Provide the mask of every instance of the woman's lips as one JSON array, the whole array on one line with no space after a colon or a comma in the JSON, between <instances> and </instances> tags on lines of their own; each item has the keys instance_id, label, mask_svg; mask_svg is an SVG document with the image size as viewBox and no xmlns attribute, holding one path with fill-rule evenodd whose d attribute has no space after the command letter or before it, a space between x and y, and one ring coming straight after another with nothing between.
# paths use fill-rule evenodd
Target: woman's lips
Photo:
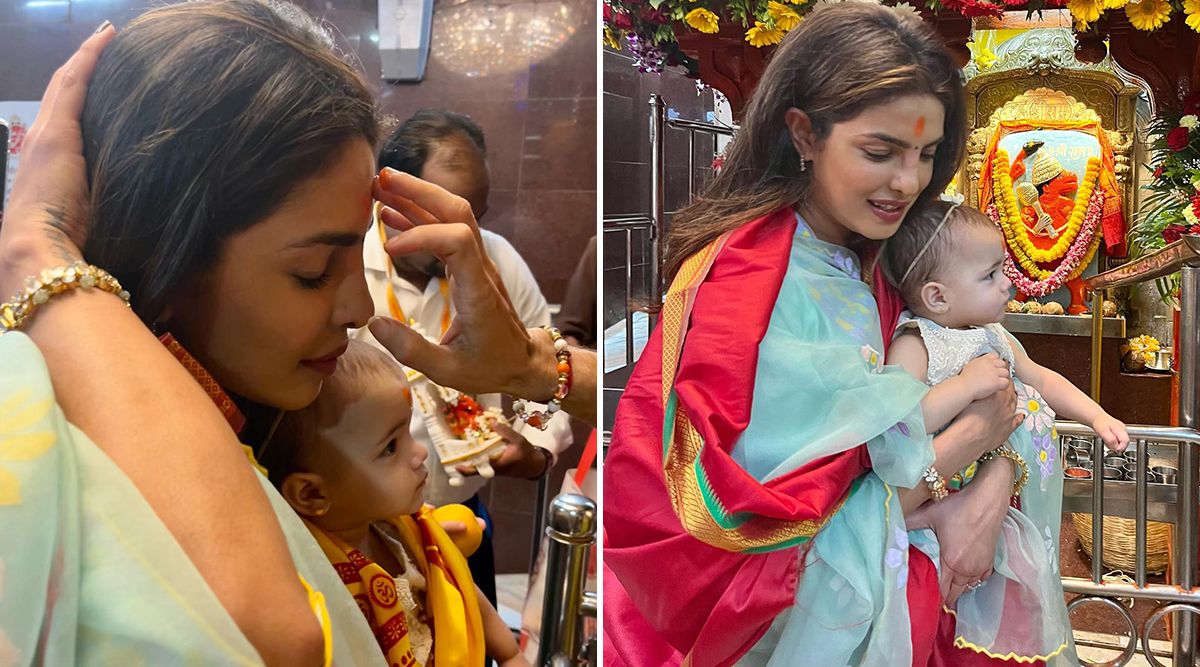
<instances>
[{"instance_id":1,"label":"woman's lips","mask_svg":"<svg viewBox=\"0 0 1200 667\"><path fill-rule=\"evenodd\" d=\"M883 221L888 224L898 224L903 218L907 209L908 202L893 200L868 200L868 203L873 213Z\"/></svg>"},{"instance_id":2,"label":"woman's lips","mask_svg":"<svg viewBox=\"0 0 1200 667\"><path fill-rule=\"evenodd\" d=\"M338 358L347 351L348 343L344 342L332 353L320 358L303 360L301 364L317 372L328 376L333 374L336 370Z\"/></svg>"}]
</instances>

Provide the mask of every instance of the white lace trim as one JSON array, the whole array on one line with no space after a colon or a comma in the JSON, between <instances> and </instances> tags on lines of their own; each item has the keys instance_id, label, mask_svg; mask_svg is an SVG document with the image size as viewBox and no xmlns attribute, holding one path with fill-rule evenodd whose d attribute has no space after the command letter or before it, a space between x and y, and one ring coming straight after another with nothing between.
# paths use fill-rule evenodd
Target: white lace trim
<instances>
[{"instance_id":1,"label":"white lace trim","mask_svg":"<svg viewBox=\"0 0 1200 667\"><path fill-rule=\"evenodd\" d=\"M925 318L919 317L906 310L902 313L896 329L897 337L907 328L916 327L924 342L928 356L927 385L933 386L960 373L967 363L980 356L994 352L1009 364L1011 376L1015 376L1015 356L1004 329L999 323L965 329L950 329Z\"/></svg>"},{"instance_id":2,"label":"white lace trim","mask_svg":"<svg viewBox=\"0 0 1200 667\"><path fill-rule=\"evenodd\" d=\"M379 527L378 534L383 537L383 541L396 558L401 561L405 569L404 573L393 577L399 603L404 611L413 655L418 665L428 665L432 654L433 640L432 630L425 611L427 595L427 582L401 541L392 534L389 526Z\"/></svg>"}]
</instances>

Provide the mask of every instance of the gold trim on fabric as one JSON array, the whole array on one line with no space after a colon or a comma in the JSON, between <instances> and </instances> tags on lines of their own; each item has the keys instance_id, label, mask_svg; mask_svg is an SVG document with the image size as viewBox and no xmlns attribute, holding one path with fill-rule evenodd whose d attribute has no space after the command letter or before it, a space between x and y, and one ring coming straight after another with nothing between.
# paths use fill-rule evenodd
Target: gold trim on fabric
<instances>
[{"instance_id":1,"label":"gold trim on fabric","mask_svg":"<svg viewBox=\"0 0 1200 667\"><path fill-rule=\"evenodd\" d=\"M673 508L687 532L698 539L712 546L735 552L772 547L793 540L813 537L842 506L848 497L848 492L822 519L793 521L756 517L736 528L730 529L718 525L705 503L695 466L703 441L699 433L682 412L676 412L673 441L667 454L666 469L667 488Z\"/></svg>"},{"instance_id":2,"label":"gold trim on fabric","mask_svg":"<svg viewBox=\"0 0 1200 667\"><path fill-rule=\"evenodd\" d=\"M733 529L721 527L716 521L705 502L696 466L704 440L682 410L677 410L664 457L664 471L667 490L674 510L688 533L711 546L735 552L775 546L785 542L813 537L845 502L848 493L820 520L791 521L756 517ZM663 352L662 367L662 395L664 410L673 389L691 309L698 287L706 277L723 245L729 237L728 232L686 260L673 281L665 299L662 311Z\"/></svg>"},{"instance_id":3,"label":"gold trim on fabric","mask_svg":"<svg viewBox=\"0 0 1200 667\"><path fill-rule=\"evenodd\" d=\"M1020 664L1033 664L1039 662L1046 662L1062 653L1067 646L1066 641L1054 651L1043 656L1024 656L1011 652L1007 654L998 654L979 646L960 636L956 635L953 643L957 648L971 650L985 655L990 658L1008 661L1014 661ZM957 614L955 610L943 605L942 609L957 619Z\"/></svg>"}]
</instances>

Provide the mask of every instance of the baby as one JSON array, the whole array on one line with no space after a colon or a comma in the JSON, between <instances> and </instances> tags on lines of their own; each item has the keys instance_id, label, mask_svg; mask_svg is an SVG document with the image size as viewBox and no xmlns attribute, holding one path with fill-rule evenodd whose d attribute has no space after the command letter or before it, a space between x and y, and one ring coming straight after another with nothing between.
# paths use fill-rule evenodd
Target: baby
<instances>
[{"instance_id":1,"label":"baby","mask_svg":"<svg viewBox=\"0 0 1200 667\"><path fill-rule=\"evenodd\" d=\"M484 651L503 667L526 666L511 632L472 581L465 556L439 524L431 507L423 505L427 450L410 436L411 394L403 369L387 354L353 340L315 402L306 409L285 415L260 460L290 506L303 518L368 620L390 665L484 665Z\"/></svg>"},{"instance_id":2,"label":"baby","mask_svg":"<svg viewBox=\"0 0 1200 667\"><path fill-rule=\"evenodd\" d=\"M1047 661L1050 665L1069 664L1074 657L1058 571L1058 533L1061 520L1062 474L1053 427L1055 413L1091 426L1110 448L1121 452L1130 441L1125 427L1061 375L1032 361L1018 342L999 324L1010 296L1011 283L1001 270L1005 259L1004 239L996 224L976 210L941 201L912 212L882 250L881 265L888 280L897 288L909 308L901 316L886 362L900 366L931 388L921 404L928 434L940 431L970 404L1012 384L1024 419L997 454L1022 461L1029 478L1003 521L992 575L959 597L955 611L956 645L994 656L1014 656ZM969 483L977 467L974 463L965 470L928 472L925 479L935 486L941 474L950 488Z\"/></svg>"},{"instance_id":3,"label":"baby","mask_svg":"<svg viewBox=\"0 0 1200 667\"><path fill-rule=\"evenodd\" d=\"M885 274L909 306L898 327L886 361L899 365L931 387L922 407L929 432L940 430L975 400L986 397L1015 380L1026 429L1036 433L1049 432L1054 413L1091 426L1109 448L1120 452L1128 445L1127 429L1064 377L1032 361L1021 346L999 324L1011 295L1011 281L1001 272L1006 250L1001 232L986 216L976 210L944 202L937 202L909 216L895 236L886 243L881 260Z\"/></svg>"}]
</instances>

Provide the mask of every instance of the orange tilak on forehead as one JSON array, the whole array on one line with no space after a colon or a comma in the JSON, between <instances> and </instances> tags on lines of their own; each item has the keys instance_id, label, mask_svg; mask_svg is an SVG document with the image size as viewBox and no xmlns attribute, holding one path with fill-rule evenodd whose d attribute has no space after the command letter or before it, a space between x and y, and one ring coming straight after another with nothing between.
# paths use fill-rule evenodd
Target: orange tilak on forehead
<instances>
[{"instance_id":1,"label":"orange tilak on forehead","mask_svg":"<svg viewBox=\"0 0 1200 667\"><path fill-rule=\"evenodd\" d=\"M914 134L918 139L922 137L925 130L926 124L926 118L922 114L917 120L914 127Z\"/></svg>"}]
</instances>

